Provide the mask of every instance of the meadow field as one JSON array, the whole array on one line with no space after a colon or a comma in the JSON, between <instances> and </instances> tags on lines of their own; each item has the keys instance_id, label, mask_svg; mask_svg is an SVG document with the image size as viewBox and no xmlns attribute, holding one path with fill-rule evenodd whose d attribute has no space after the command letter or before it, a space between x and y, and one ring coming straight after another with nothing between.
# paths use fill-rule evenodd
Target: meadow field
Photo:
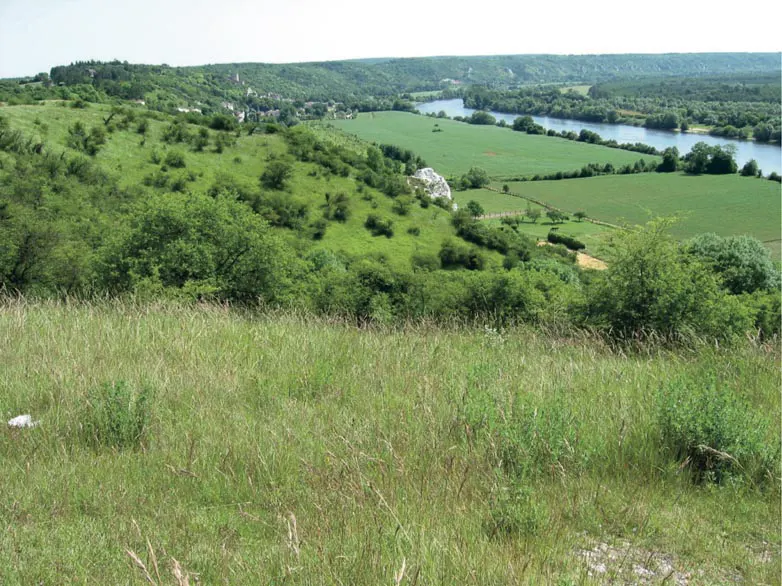
<instances>
[{"instance_id":1,"label":"meadow field","mask_svg":"<svg viewBox=\"0 0 782 586\"><path fill-rule=\"evenodd\" d=\"M581 209L591 217L615 224L641 224L656 216L676 216L681 218L670 230L676 237L687 238L699 233L712 232L722 236L747 234L765 242L779 260L780 219L782 212L779 183L734 175L708 175L694 176L683 174L646 173L634 175L606 176L573 180L508 183L511 192L536 199L572 213ZM493 210L504 211L527 208L525 199L515 199L496 193ZM494 182L493 187L500 189L504 183Z\"/></svg>"},{"instance_id":2,"label":"meadow field","mask_svg":"<svg viewBox=\"0 0 782 586\"><path fill-rule=\"evenodd\" d=\"M642 158L647 161L660 159L648 155L539 135L532 135L494 126L471 125L446 119L438 119L401 112L372 112L359 114L355 120L337 120L330 123L367 141L400 146L411 150L420 156L439 173L445 176L459 176L475 166L485 169L494 179L527 176L579 169L589 163L611 163L616 167L634 163ZM442 132L433 132L438 127Z\"/></svg>"},{"instance_id":3,"label":"meadow field","mask_svg":"<svg viewBox=\"0 0 782 586\"><path fill-rule=\"evenodd\" d=\"M338 584L601 584L605 583L780 584L780 480L751 473L750 460L741 457L745 470L731 481L695 483L691 468L661 438L676 397L720 398L716 421L743 423L729 433L744 434L752 450L778 447L780 365L778 348L748 345L728 350L704 343L683 354L651 344L619 352L585 333L545 332L530 328L436 327L421 322L396 329L365 328L294 314L256 314L214 305L137 304L132 302L56 303L15 300L0 305L0 410L6 418L28 412L41 423L33 429L1 429L0 584L183 584L172 575L176 567L191 583Z\"/></svg>"}]
</instances>

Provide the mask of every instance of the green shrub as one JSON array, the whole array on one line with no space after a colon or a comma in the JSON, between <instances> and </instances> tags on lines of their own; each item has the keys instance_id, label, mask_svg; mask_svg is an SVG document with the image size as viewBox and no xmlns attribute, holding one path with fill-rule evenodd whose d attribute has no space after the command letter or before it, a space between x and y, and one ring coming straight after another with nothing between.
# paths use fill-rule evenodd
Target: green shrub
<instances>
[{"instance_id":1,"label":"green shrub","mask_svg":"<svg viewBox=\"0 0 782 586\"><path fill-rule=\"evenodd\" d=\"M571 236L551 230L548 234L547 238L550 243L555 244L562 244L573 250L582 250L586 247L582 242Z\"/></svg>"},{"instance_id":2,"label":"green shrub","mask_svg":"<svg viewBox=\"0 0 782 586\"><path fill-rule=\"evenodd\" d=\"M705 379L685 379L672 382L659 390L657 400L657 417L662 447L677 466L688 469L695 483L722 482L729 478L760 484L774 479L779 467L779 441L767 442L767 432L770 424L751 411L748 405L739 397L740 391L721 384L712 377Z\"/></svg>"},{"instance_id":3,"label":"green shrub","mask_svg":"<svg viewBox=\"0 0 782 586\"><path fill-rule=\"evenodd\" d=\"M104 384L91 390L87 398L87 403L81 424L82 437L86 444L94 448L105 447L120 449L136 449L144 447L149 424L151 391L145 387L135 391L122 380Z\"/></svg>"},{"instance_id":4,"label":"green shrub","mask_svg":"<svg viewBox=\"0 0 782 586\"><path fill-rule=\"evenodd\" d=\"M166 155L165 160L165 164L173 168L184 168L186 165L185 158L183 153L175 150L170 150Z\"/></svg>"},{"instance_id":5,"label":"green shrub","mask_svg":"<svg viewBox=\"0 0 782 586\"><path fill-rule=\"evenodd\" d=\"M375 214L369 214L365 222L365 227L375 236L384 235L388 238L393 237L393 220L381 218Z\"/></svg>"}]
</instances>

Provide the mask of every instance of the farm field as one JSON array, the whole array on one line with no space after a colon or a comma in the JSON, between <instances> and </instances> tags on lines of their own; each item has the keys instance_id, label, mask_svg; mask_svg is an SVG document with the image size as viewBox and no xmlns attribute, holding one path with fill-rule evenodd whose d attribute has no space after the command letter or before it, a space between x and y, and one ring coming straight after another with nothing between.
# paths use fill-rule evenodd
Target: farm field
<instances>
[{"instance_id":1,"label":"farm field","mask_svg":"<svg viewBox=\"0 0 782 586\"><path fill-rule=\"evenodd\" d=\"M330 123L345 131L354 134L365 140L394 145L411 150L420 156L439 173L445 176L461 175L474 166L483 168L495 179L526 176L578 169L589 163L612 163L615 167L634 163L640 159L659 159L648 155L539 135L530 135L494 126L477 126L445 119L438 119L401 112L372 112L360 114L355 120L337 120ZM433 133L436 124L442 131Z\"/></svg>"},{"instance_id":2,"label":"farm field","mask_svg":"<svg viewBox=\"0 0 782 586\"><path fill-rule=\"evenodd\" d=\"M613 223L641 224L656 216L680 216L681 220L671 228L676 237L687 238L699 233L713 232L722 236L748 234L765 242L779 260L780 216L782 209L779 184L775 182L741 177L737 175L723 176L648 173L639 175L605 176L573 180L509 183L511 192L531 197L560 208L571 213L581 209L591 217ZM522 199L506 198L497 198L496 211L524 209L527 203ZM503 183L497 182L492 187L501 188Z\"/></svg>"},{"instance_id":3,"label":"farm field","mask_svg":"<svg viewBox=\"0 0 782 586\"><path fill-rule=\"evenodd\" d=\"M668 384L698 385L711 376L747 404L772 441L780 417L779 356L772 350L749 347L727 350L704 344L684 356L659 348L636 354L616 353L589 335L550 335L530 327L503 330L411 324L401 329L365 328L300 315L247 313L222 306L124 303L60 304L18 300L0 304L0 408L5 418L28 412L41 424L33 429L0 428L0 454L7 472L0 477L4 506L0 508L1 584L170 584L174 558L193 583L390 584L401 571L411 584L524 583L599 584L611 575L617 583L660 583L668 576L680 583L779 583L780 501L776 480L763 491L737 485L698 486L659 442L659 403ZM132 397L145 390L146 401L133 409L107 401L108 390L122 380ZM148 581L128 552L135 554L154 578ZM142 432L120 436L131 425Z\"/></svg>"}]
</instances>

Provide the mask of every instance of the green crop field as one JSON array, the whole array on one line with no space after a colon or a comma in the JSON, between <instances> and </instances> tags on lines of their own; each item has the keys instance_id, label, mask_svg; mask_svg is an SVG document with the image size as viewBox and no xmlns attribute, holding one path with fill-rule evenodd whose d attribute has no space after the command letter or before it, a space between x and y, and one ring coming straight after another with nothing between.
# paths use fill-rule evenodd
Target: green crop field
<instances>
[{"instance_id":1,"label":"green crop field","mask_svg":"<svg viewBox=\"0 0 782 586\"><path fill-rule=\"evenodd\" d=\"M638 583L638 577L702 584L779 583L780 497L776 478L764 490L728 483L721 486L694 485L686 468L660 444L659 404L671 384L699 386L710 375L747 404L756 427L777 443L780 408L778 353L751 347L728 350L704 345L683 356L660 348L639 354L615 353L590 336L550 336L534 329L437 328L420 324L397 330L363 328L302 316L245 314L222 306L50 303L19 300L0 304L0 410L6 418L29 412L41 425L32 429L1 428L0 584L171 584L174 558L194 584L395 584L456 584L567 584ZM120 380L131 398L144 392L145 402L112 400L111 388ZM147 568L148 580L129 552Z\"/></svg>"},{"instance_id":2,"label":"green crop field","mask_svg":"<svg viewBox=\"0 0 782 586\"><path fill-rule=\"evenodd\" d=\"M687 238L699 233L713 232L723 236L747 234L764 241L779 259L779 252L781 201L779 184L771 181L741 177L737 175L723 176L648 173L635 175L609 176L573 180L509 183L511 192L534 198L570 212L583 210L591 217L613 223L641 224L656 216L680 216L681 220L671 229L676 237ZM496 194L496 211L525 209L526 201ZM493 186L500 189L503 184L498 182Z\"/></svg>"},{"instance_id":3,"label":"green crop field","mask_svg":"<svg viewBox=\"0 0 782 586\"><path fill-rule=\"evenodd\" d=\"M331 122L337 127L369 141L396 145L413 151L425 159L428 164L445 176L461 175L474 166L483 168L494 178L518 177L579 169L587 163L611 163L615 166L633 163L641 158L648 160L658 158L637 153L571 141L564 139L515 132L507 128L472 125L445 119L438 119L401 112L361 113L355 120L339 120ZM432 132L436 124L443 132Z\"/></svg>"}]
</instances>

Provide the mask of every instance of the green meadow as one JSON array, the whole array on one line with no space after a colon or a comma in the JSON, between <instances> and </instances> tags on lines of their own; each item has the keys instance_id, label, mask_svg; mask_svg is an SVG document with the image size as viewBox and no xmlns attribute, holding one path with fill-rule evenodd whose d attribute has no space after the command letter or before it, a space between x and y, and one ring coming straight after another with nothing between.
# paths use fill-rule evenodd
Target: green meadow
<instances>
[{"instance_id":1,"label":"green meadow","mask_svg":"<svg viewBox=\"0 0 782 586\"><path fill-rule=\"evenodd\" d=\"M615 167L634 163L642 158L648 161L657 157L558 138L515 132L508 128L472 125L445 119L438 119L401 112L374 112L359 114L355 120L339 120L331 122L334 126L368 141L399 146L411 150L422 157L427 163L444 176L458 176L475 166L483 168L495 179L526 176L579 169L589 163L612 163Z\"/></svg>"},{"instance_id":2,"label":"green meadow","mask_svg":"<svg viewBox=\"0 0 782 586\"><path fill-rule=\"evenodd\" d=\"M511 192L539 200L570 212L583 210L591 217L611 223L641 224L656 216L678 216L681 220L671 228L673 235L685 239L699 233L713 232L723 236L747 234L765 242L779 259L780 219L782 208L779 183L734 175L727 176L645 173L646 174L608 176L571 180L531 182L512 182L508 184ZM526 209L526 200L504 196L496 199L498 211ZM493 187L502 188L502 183L496 182Z\"/></svg>"},{"instance_id":3,"label":"green meadow","mask_svg":"<svg viewBox=\"0 0 782 586\"><path fill-rule=\"evenodd\" d=\"M670 389L698 389L710 380L750 409L744 420L773 448L780 418L779 359L776 349L748 346L727 350L704 344L683 355L651 345L636 352L616 352L589 335L521 329L435 327L420 323L395 329L367 328L293 314L254 314L222 306L118 303L46 303L18 300L0 304L0 410L5 418L28 412L41 423L33 429L1 428L0 584L183 584L186 575L190 584L602 584L607 583L780 584L780 497L776 476L756 488L744 483L696 484L686 463L661 443L661 408Z\"/></svg>"}]
</instances>

